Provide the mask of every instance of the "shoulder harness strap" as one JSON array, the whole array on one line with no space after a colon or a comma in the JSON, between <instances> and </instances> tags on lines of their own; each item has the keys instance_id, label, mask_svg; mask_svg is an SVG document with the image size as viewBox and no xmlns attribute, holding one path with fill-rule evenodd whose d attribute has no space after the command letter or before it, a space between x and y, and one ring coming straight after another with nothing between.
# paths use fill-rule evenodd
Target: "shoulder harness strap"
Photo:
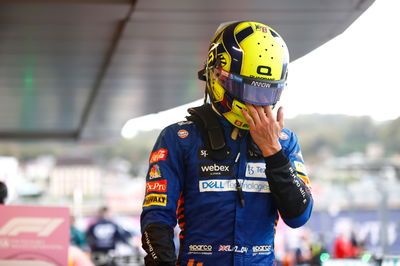
<instances>
[{"instance_id":1,"label":"shoulder harness strap","mask_svg":"<svg viewBox=\"0 0 400 266\"><path fill-rule=\"evenodd\" d=\"M226 158L227 154L226 146L223 129L215 113L212 109L211 105L205 103L204 105L187 109L190 115L186 117L188 121L193 121L201 132L205 143L207 148L210 152L210 156L214 159L221 160Z\"/></svg>"}]
</instances>

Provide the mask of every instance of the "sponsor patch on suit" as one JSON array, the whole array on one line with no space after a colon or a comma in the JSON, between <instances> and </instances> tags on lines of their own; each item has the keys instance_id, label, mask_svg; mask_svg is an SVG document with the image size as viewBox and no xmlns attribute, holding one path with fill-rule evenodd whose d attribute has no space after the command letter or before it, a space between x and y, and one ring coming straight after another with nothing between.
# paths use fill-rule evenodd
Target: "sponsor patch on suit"
<instances>
[{"instance_id":1,"label":"sponsor patch on suit","mask_svg":"<svg viewBox=\"0 0 400 266\"><path fill-rule=\"evenodd\" d=\"M236 191L236 180L232 179L228 180L224 179L215 179L209 180L199 181L199 188L200 192L213 192L232 191ZM242 179L238 181L241 185L244 192L270 193L269 185L267 181L255 180L245 180L244 183Z\"/></svg>"},{"instance_id":2,"label":"sponsor patch on suit","mask_svg":"<svg viewBox=\"0 0 400 266\"><path fill-rule=\"evenodd\" d=\"M247 177L262 178L266 178L265 172L266 168L266 164L263 162L256 163L250 162L249 161L246 165L246 171L245 176Z\"/></svg>"},{"instance_id":3,"label":"sponsor patch on suit","mask_svg":"<svg viewBox=\"0 0 400 266\"><path fill-rule=\"evenodd\" d=\"M213 160L210 155L210 151L204 147L202 147L198 149L198 159L201 160ZM227 148L225 156L224 160L225 159L230 159L232 158L231 153L231 149L229 148Z\"/></svg>"},{"instance_id":4,"label":"sponsor patch on suit","mask_svg":"<svg viewBox=\"0 0 400 266\"><path fill-rule=\"evenodd\" d=\"M150 181L146 182L146 193L154 191L155 192L167 192L167 180L163 179L165 180L154 181Z\"/></svg>"},{"instance_id":5,"label":"sponsor patch on suit","mask_svg":"<svg viewBox=\"0 0 400 266\"><path fill-rule=\"evenodd\" d=\"M233 166L232 164L222 163L218 163L212 162L214 163L203 163L199 165L199 177L203 177L224 176L229 177L233 175L233 169L232 171Z\"/></svg>"},{"instance_id":6,"label":"sponsor patch on suit","mask_svg":"<svg viewBox=\"0 0 400 266\"><path fill-rule=\"evenodd\" d=\"M166 206L167 202L167 195L163 194L148 194L147 196L146 194L145 200L143 206L144 207L156 205L159 206Z\"/></svg>"}]
</instances>

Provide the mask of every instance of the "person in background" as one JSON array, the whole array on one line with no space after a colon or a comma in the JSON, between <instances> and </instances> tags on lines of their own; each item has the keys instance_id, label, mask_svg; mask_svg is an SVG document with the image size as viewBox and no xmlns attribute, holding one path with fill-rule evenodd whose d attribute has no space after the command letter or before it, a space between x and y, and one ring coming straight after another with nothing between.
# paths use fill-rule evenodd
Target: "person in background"
<instances>
[{"instance_id":1,"label":"person in background","mask_svg":"<svg viewBox=\"0 0 400 266\"><path fill-rule=\"evenodd\" d=\"M310 265L311 260L312 258L312 254L310 236L310 234L306 229L300 237L298 246L295 250L295 262L297 266L306 265L304 266Z\"/></svg>"},{"instance_id":2,"label":"person in background","mask_svg":"<svg viewBox=\"0 0 400 266\"><path fill-rule=\"evenodd\" d=\"M0 181L0 204L4 205L6 200L8 196L8 192L6 184L4 182Z\"/></svg>"},{"instance_id":3,"label":"person in background","mask_svg":"<svg viewBox=\"0 0 400 266\"><path fill-rule=\"evenodd\" d=\"M75 225L75 218L74 216L70 216L70 244L79 248L83 250L83 251L87 251L88 249L85 233L78 229Z\"/></svg>"},{"instance_id":4,"label":"person in background","mask_svg":"<svg viewBox=\"0 0 400 266\"><path fill-rule=\"evenodd\" d=\"M360 257L363 251L363 241L359 241L355 232L353 230L351 233L350 240L352 248L352 257L355 258Z\"/></svg>"},{"instance_id":5,"label":"person in background","mask_svg":"<svg viewBox=\"0 0 400 266\"><path fill-rule=\"evenodd\" d=\"M206 82L204 105L189 109L188 121L179 122L167 127L160 133L150 156L145 195L141 217L142 245L147 254L145 265L205 265L274 265L274 240L277 221L281 219L292 228L300 227L307 222L311 214L313 203L310 186L297 136L291 130L284 128L283 107L274 109L286 84L289 55L285 42L275 30L262 23L252 21L226 22L218 28L209 46L208 57L204 67L198 74L199 78ZM177 221L180 227L180 245L178 259L175 254L174 231Z\"/></svg>"},{"instance_id":6,"label":"person in background","mask_svg":"<svg viewBox=\"0 0 400 266\"><path fill-rule=\"evenodd\" d=\"M96 265L115 265L111 258L114 254L110 254L115 251L116 245L119 241L124 243L130 246L129 239L129 234L120 226L111 220L109 216L108 209L107 207L101 207L98 212L98 216L96 221L89 227L86 233L86 238L91 251L92 259L100 261L105 261Z\"/></svg>"},{"instance_id":7,"label":"person in background","mask_svg":"<svg viewBox=\"0 0 400 266\"><path fill-rule=\"evenodd\" d=\"M333 251L333 257L339 259L341 259L352 258L354 253L353 247L350 239L344 233L340 233L337 237L334 242Z\"/></svg>"},{"instance_id":8,"label":"person in background","mask_svg":"<svg viewBox=\"0 0 400 266\"><path fill-rule=\"evenodd\" d=\"M325 238L323 234L321 233L317 235L315 240L313 241L311 245L312 257L310 264L310 266L321 266L322 264L321 259L321 255L324 253L328 254L328 251L326 247Z\"/></svg>"}]
</instances>

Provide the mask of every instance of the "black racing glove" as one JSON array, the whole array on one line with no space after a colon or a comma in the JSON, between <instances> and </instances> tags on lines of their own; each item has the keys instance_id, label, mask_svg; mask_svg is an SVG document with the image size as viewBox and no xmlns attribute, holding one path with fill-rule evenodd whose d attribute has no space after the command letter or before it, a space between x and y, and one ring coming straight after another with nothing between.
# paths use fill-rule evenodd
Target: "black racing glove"
<instances>
[{"instance_id":1,"label":"black racing glove","mask_svg":"<svg viewBox=\"0 0 400 266\"><path fill-rule=\"evenodd\" d=\"M172 227L162 223L154 223L147 225L142 235L142 248L148 253L145 257L145 266L176 266L176 261L175 246L173 240L174 236L174 232Z\"/></svg>"}]
</instances>

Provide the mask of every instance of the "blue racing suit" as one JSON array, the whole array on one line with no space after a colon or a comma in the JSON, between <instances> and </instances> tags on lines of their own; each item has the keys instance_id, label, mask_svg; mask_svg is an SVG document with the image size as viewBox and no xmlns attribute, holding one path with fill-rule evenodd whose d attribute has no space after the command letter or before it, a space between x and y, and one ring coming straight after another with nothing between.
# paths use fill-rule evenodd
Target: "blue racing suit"
<instances>
[{"instance_id":1,"label":"blue racing suit","mask_svg":"<svg viewBox=\"0 0 400 266\"><path fill-rule=\"evenodd\" d=\"M151 153L149 169L146 179L146 192L141 216L142 238L143 247L148 253L145 259L146 265L187 265L191 266L212 265L272 265L274 261L274 240L275 230L279 217L278 212L286 224L292 227L302 226L310 217L313 204L309 187L309 183L296 134L287 129L283 129L280 135L281 151L271 156L263 158L250 148L251 138L248 131L241 131L237 139L233 140L230 135L234 127L225 118L219 117L224 132L227 149L225 158L221 160L213 160L203 140L203 136L193 122L189 121L180 122L166 127L160 134ZM178 221L180 228L180 246L178 259L174 258L173 229ZM243 191L240 198L237 186ZM242 196L244 203L239 202Z\"/></svg>"}]
</instances>

